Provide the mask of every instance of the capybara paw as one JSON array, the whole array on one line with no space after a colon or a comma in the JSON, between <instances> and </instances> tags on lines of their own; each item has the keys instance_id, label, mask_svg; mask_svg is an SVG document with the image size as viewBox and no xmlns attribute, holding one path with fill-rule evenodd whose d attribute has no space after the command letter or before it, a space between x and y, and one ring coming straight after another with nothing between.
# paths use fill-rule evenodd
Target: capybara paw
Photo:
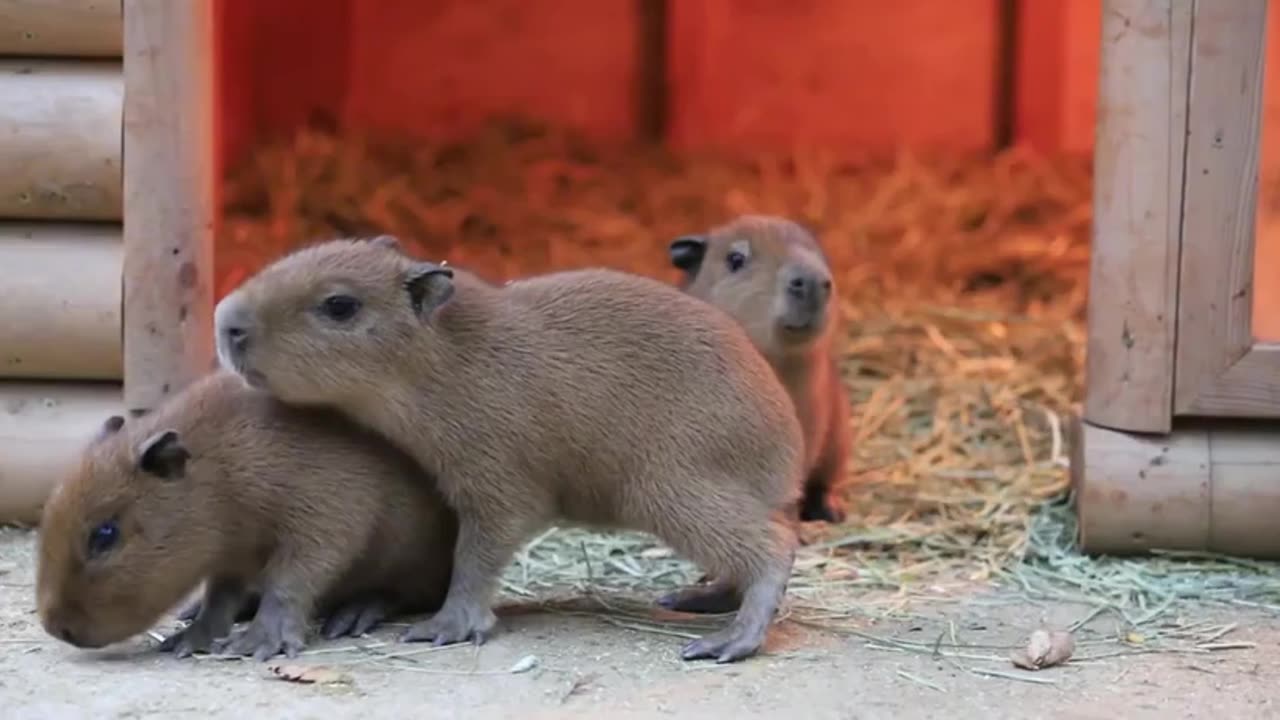
<instances>
[{"instance_id":1,"label":"capybara paw","mask_svg":"<svg viewBox=\"0 0 1280 720\"><path fill-rule=\"evenodd\" d=\"M706 585L694 586L680 589L659 597L657 604L667 609L679 612L702 614L715 614L728 613L737 610L740 604L740 598L731 586L714 583Z\"/></svg>"},{"instance_id":2,"label":"capybara paw","mask_svg":"<svg viewBox=\"0 0 1280 720\"><path fill-rule=\"evenodd\" d=\"M331 640L347 635L358 637L377 627L388 616L385 604L378 600L352 601L340 607L327 618L322 629L323 637Z\"/></svg>"},{"instance_id":3,"label":"capybara paw","mask_svg":"<svg viewBox=\"0 0 1280 720\"><path fill-rule=\"evenodd\" d=\"M295 629L283 627L279 624L270 625L256 621L242 631L235 634L220 643L219 652L232 655L251 656L258 661L264 661L281 654L293 659L305 648L305 642L302 633Z\"/></svg>"},{"instance_id":4,"label":"capybara paw","mask_svg":"<svg viewBox=\"0 0 1280 720\"><path fill-rule=\"evenodd\" d=\"M836 524L843 522L846 517L846 513L842 503L834 494L829 492L807 492L803 498L800 510L800 519L805 522L821 521Z\"/></svg>"},{"instance_id":5,"label":"capybara paw","mask_svg":"<svg viewBox=\"0 0 1280 720\"><path fill-rule=\"evenodd\" d=\"M181 611L176 616L179 621L186 622L192 622L199 614L203 605L202 600L198 599L192 602Z\"/></svg>"},{"instance_id":6,"label":"capybara paw","mask_svg":"<svg viewBox=\"0 0 1280 720\"><path fill-rule=\"evenodd\" d=\"M748 632L734 625L687 643L681 651L681 655L684 660L706 659L713 658L719 663L735 662L755 654L763 644L763 638L757 633Z\"/></svg>"},{"instance_id":7,"label":"capybara paw","mask_svg":"<svg viewBox=\"0 0 1280 720\"><path fill-rule=\"evenodd\" d=\"M208 653L214 646L215 640L205 628L197 623L172 634L165 638L158 647L160 651L173 653L176 658L186 658L196 653Z\"/></svg>"},{"instance_id":8,"label":"capybara paw","mask_svg":"<svg viewBox=\"0 0 1280 720\"><path fill-rule=\"evenodd\" d=\"M438 646L452 644L471 640L478 645L484 643L496 623L496 618L490 610L486 610L475 612L462 612L442 610L430 618L412 625L401 637L402 642L420 642L429 641Z\"/></svg>"}]
</instances>

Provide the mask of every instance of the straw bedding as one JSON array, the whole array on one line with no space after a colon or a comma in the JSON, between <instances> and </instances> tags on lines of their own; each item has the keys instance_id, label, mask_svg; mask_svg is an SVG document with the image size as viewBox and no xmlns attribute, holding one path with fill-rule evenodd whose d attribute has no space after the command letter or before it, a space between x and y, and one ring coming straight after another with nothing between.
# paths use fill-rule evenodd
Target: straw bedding
<instances>
[{"instance_id":1,"label":"straw bedding","mask_svg":"<svg viewBox=\"0 0 1280 720\"><path fill-rule=\"evenodd\" d=\"M458 142L414 143L308 130L258 151L232 173L218 249L219 291L224 293L267 260L303 242L337 235L396 234L417 254L467 266L495 280L555 269L602 265L673 280L664 249L670 239L747 212L785 214L819 231L833 261L844 313L843 375L853 402L854 453L847 485L851 517L840 527L807 526L788 601L793 619L847 629L869 615L904 612L914 599L947 597L967 586L998 583L1030 596L1073 599L1120 613L1131 624L1149 623L1184 600L1213 600L1271 607L1280 599L1280 577L1275 566L1207 557L1118 560L1084 558L1074 551L1064 427L1081 399L1091 182L1088 161L1080 158L1046 158L1015 150L994 156L926 157L905 153L878 160L839 162L818 154L744 158L670 154L659 149L613 146L527 121L503 119ZM588 591L609 609L611 621L681 635L680 624L655 625L653 613L638 604L663 588L694 580L698 573L648 536L552 530L526 547L504 578L507 596L544 601L563 590Z\"/></svg>"}]
</instances>

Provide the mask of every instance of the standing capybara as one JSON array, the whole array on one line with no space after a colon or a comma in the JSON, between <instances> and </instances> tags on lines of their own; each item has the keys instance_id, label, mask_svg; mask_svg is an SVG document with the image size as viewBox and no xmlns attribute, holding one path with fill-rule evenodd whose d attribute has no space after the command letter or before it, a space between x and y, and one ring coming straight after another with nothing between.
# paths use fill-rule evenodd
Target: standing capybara
<instances>
[{"instance_id":1,"label":"standing capybara","mask_svg":"<svg viewBox=\"0 0 1280 720\"><path fill-rule=\"evenodd\" d=\"M842 521L845 515L837 487L845 475L849 443L849 399L839 373L833 341L839 330L837 294L826 256L815 237L793 221L769 216L744 216L707 233L679 237L669 244L670 262L686 274L681 289L728 312L746 329L754 344L768 360L792 398L804 432L806 479L799 515L802 520Z\"/></svg>"},{"instance_id":2,"label":"standing capybara","mask_svg":"<svg viewBox=\"0 0 1280 720\"><path fill-rule=\"evenodd\" d=\"M415 461L382 439L331 410L288 407L229 372L219 371L196 381L149 414L128 420L113 415L85 450L74 473L56 488L43 510L37 571L37 601L40 618L48 633L78 647L97 648L143 632L203 582L206 588L193 622L161 644L182 656L215 649L264 659L281 652L294 657L304 646L308 621L316 614L327 615L325 635L362 634L392 612L423 612L438 609L447 591L458 521ZM239 634L231 634L233 620L252 592L261 598L251 624Z\"/></svg>"},{"instance_id":3,"label":"standing capybara","mask_svg":"<svg viewBox=\"0 0 1280 720\"><path fill-rule=\"evenodd\" d=\"M740 610L727 628L686 644L682 656L732 661L757 652L785 591L797 541L786 511L799 498L803 467L802 433L787 393L744 332L728 315L655 280L606 270L562 272L494 286L469 273L413 259L400 252L394 239L385 236L371 241L338 240L305 248L275 262L220 302L215 313L218 350L223 363L290 404L335 406L415 455L438 481L446 498L459 514L460 530L449 594L440 613L410 629L404 639L448 643L484 639L496 622L491 607L499 574L525 540L557 520L593 526L650 531L724 580L697 593L740 596Z\"/></svg>"}]
</instances>

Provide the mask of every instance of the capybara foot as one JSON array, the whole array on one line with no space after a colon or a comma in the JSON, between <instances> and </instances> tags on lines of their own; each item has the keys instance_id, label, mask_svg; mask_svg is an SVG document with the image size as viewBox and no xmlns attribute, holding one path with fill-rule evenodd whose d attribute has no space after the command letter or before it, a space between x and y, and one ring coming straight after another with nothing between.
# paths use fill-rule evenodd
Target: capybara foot
<instances>
[{"instance_id":1,"label":"capybara foot","mask_svg":"<svg viewBox=\"0 0 1280 720\"><path fill-rule=\"evenodd\" d=\"M835 524L843 522L846 517L846 513L842 502L833 492L819 488L807 488L801 502L800 519L805 522L822 521Z\"/></svg>"},{"instance_id":2,"label":"capybara foot","mask_svg":"<svg viewBox=\"0 0 1280 720\"><path fill-rule=\"evenodd\" d=\"M196 653L208 653L213 647L216 639L206 624L197 622L166 637L159 646L160 652L172 652L176 658L186 658Z\"/></svg>"},{"instance_id":3,"label":"capybara foot","mask_svg":"<svg viewBox=\"0 0 1280 720\"><path fill-rule=\"evenodd\" d=\"M305 624L297 614L286 609L276 602L269 602L264 598L258 613L248 627L225 640L219 642L221 652L234 655L251 656L256 660L263 661L282 653L291 659L305 648Z\"/></svg>"},{"instance_id":4,"label":"capybara foot","mask_svg":"<svg viewBox=\"0 0 1280 720\"><path fill-rule=\"evenodd\" d=\"M378 626L388 615L386 604L376 598L358 601L354 601L341 606L328 617L323 626L322 636L331 640L347 635L354 637L363 635Z\"/></svg>"},{"instance_id":5,"label":"capybara foot","mask_svg":"<svg viewBox=\"0 0 1280 720\"><path fill-rule=\"evenodd\" d=\"M687 587L661 596L656 602L661 606L672 611L702 614L716 614L734 612L740 605L741 599L735 588L730 583L713 582L709 584Z\"/></svg>"},{"instance_id":6,"label":"capybara foot","mask_svg":"<svg viewBox=\"0 0 1280 720\"><path fill-rule=\"evenodd\" d=\"M462 642L471 640L478 645L484 643L496 624L496 618L492 612L486 608L455 610L451 608L444 608L427 620L414 624L401 637L402 642L418 642L429 641L438 646Z\"/></svg>"},{"instance_id":7,"label":"capybara foot","mask_svg":"<svg viewBox=\"0 0 1280 720\"><path fill-rule=\"evenodd\" d=\"M724 629L692 641L685 645L681 652L682 658L688 660L714 658L717 663L735 662L755 654L763 644L765 633L763 629L755 630L734 622Z\"/></svg>"}]
</instances>

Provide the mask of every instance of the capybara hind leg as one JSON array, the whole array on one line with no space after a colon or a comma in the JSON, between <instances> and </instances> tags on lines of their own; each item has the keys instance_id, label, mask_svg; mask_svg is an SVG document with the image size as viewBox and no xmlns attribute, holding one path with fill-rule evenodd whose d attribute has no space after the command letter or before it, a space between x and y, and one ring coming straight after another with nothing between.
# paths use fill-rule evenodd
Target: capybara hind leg
<instances>
[{"instance_id":1,"label":"capybara hind leg","mask_svg":"<svg viewBox=\"0 0 1280 720\"><path fill-rule=\"evenodd\" d=\"M714 658L721 662L735 661L753 654L760 648L786 588L794 559L797 537L781 510L773 512L745 497L727 505L702 495L682 494L671 498L662 516L655 518L655 534L704 568L715 579L708 588L739 588L741 595L737 613L727 628L689 643L681 652L685 659ZM695 487L692 482L676 487ZM715 518L718 522L708 523L707 518Z\"/></svg>"},{"instance_id":2,"label":"capybara hind leg","mask_svg":"<svg viewBox=\"0 0 1280 720\"><path fill-rule=\"evenodd\" d=\"M794 532L782 522L775 520L772 525L775 542L760 554L751 553L744 547L744 564L739 568L746 571L742 601L737 614L726 628L686 644L681 653L684 660L715 658L718 663L734 662L755 654L764 643L768 629L784 596L793 564L796 541Z\"/></svg>"},{"instance_id":3,"label":"capybara hind leg","mask_svg":"<svg viewBox=\"0 0 1280 720\"><path fill-rule=\"evenodd\" d=\"M443 606L431 618L413 625L400 637L403 642L429 641L438 646L471 640L476 644L483 644L496 625L496 618L491 608L499 576L528 534L518 519L504 518L500 522L468 515L460 515L458 535L450 584Z\"/></svg>"},{"instance_id":4,"label":"capybara hind leg","mask_svg":"<svg viewBox=\"0 0 1280 720\"><path fill-rule=\"evenodd\" d=\"M661 606L673 611L703 614L717 614L733 612L740 606L741 599L737 590L731 583L714 581L706 584L693 586L674 591L660 597L657 602Z\"/></svg>"}]
</instances>

